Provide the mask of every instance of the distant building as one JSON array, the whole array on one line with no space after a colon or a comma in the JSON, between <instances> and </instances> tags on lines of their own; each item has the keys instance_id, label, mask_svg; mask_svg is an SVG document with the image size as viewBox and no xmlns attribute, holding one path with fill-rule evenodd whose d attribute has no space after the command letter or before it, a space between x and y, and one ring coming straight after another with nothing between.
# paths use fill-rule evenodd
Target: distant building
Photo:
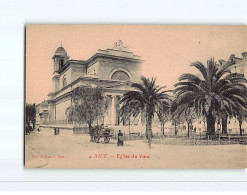
<instances>
[{"instance_id":1,"label":"distant building","mask_svg":"<svg viewBox=\"0 0 247 195\"><path fill-rule=\"evenodd\" d=\"M42 124L47 121L49 120L49 106L47 101L43 101L42 103L36 105L36 127L38 128L40 124Z\"/></svg>"},{"instance_id":2,"label":"distant building","mask_svg":"<svg viewBox=\"0 0 247 195\"><path fill-rule=\"evenodd\" d=\"M237 57L233 54L231 54L228 60L219 59L219 66L225 65L227 63L232 63L233 65L230 69L231 73L236 73L240 74L245 78L247 78L247 52L243 52L242 54L242 58ZM237 119L232 117L228 117L227 125L227 129L228 133L237 134L239 134L240 130L239 129L239 123ZM243 133L246 134L247 128L247 122L245 121L243 121L242 125ZM222 130L221 124L216 124L216 130L217 132L221 132ZM194 125L199 127L196 129L201 129L203 128L198 126L201 126L197 124L197 122ZM199 122L201 121L198 122L201 124L203 124Z\"/></svg>"},{"instance_id":3,"label":"distant building","mask_svg":"<svg viewBox=\"0 0 247 195\"><path fill-rule=\"evenodd\" d=\"M233 65L230 69L231 73L238 73L242 75L243 77L247 78L247 52L243 52L242 54L242 58L237 57L233 54L231 54L228 60L226 60L220 59L219 62L218 66L220 66L224 65L229 62L233 64ZM233 134L238 134L240 133L239 124L238 120L236 118L232 117L228 117L227 125L227 129L228 133ZM202 118L194 120L192 130L193 131L197 133L205 133L207 129L207 127L206 120L205 120ZM222 132L222 128L221 123L217 123L216 121L215 127L216 133ZM242 125L243 133L246 134L247 128L247 122L245 121L243 121ZM187 130L186 123L182 124L183 128L181 129Z\"/></svg>"},{"instance_id":4,"label":"distant building","mask_svg":"<svg viewBox=\"0 0 247 195\"><path fill-rule=\"evenodd\" d=\"M234 64L231 68L231 73L237 73L242 74L246 79L247 77L247 52L243 52L242 54L242 58L239 58L237 57L233 54L231 54L231 55L227 61L221 60L223 59L219 60L220 64L220 65L224 65L225 63L230 62L233 64Z\"/></svg>"},{"instance_id":5,"label":"distant building","mask_svg":"<svg viewBox=\"0 0 247 195\"><path fill-rule=\"evenodd\" d=\"M233 54L230 56L228 62L234 63L233 64L233 65L230 70L231 70L231 73L237 73L241 74L244 78L247 78L247 52L243 52L242 54L242 58L239 58L237 57ZM239 123L237 119L235 118L228 118L228 133L239 133ZM247 127L247 122L245 121L243 121L242 127L244 135L245 133L246 135Z\"/></svg>"}]
</instances>

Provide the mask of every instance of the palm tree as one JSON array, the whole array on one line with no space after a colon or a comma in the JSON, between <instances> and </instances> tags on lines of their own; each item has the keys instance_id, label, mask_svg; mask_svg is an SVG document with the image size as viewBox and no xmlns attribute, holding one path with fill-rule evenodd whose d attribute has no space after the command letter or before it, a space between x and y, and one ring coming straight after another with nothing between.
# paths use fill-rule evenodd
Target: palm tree
<instances>
[{"instance_id":1,"label":"palm tree","mask_svg":"<svg viewBox=\"0 0 247 195\"><path fill-rule=\"evenodd\" d=\"M246 110L247 101L243 94L246 94L247 89L246 86L247 80L241 75L236 73L232 74L229 69L233 65L230 63L220 66L215 63L213 58L207 61L207 68L200 62L195 62L190 65L200 70L201 77L196 75L187 73L180 76L179 81L175 86L176 88L174 91L175 95L175 99L171 109L172 112L176 111L180 107L184 105L193 105L198 116L202 116L206 117L207 125L207 131L209 135L215 134L215 125L216 117L217 113L224 113L228 116L232 115L235 110L242 109Z\"/></svg>"},{"instance_id":2,"label":"palm tree","mask_svg":"<svg viewBox=\"0 0 247 195\"><path fill-rule=\"evenodd\" d=\"M166 93L170 91L162 91L162 89L166 87L165 86L161 87L155 84L156 80L155 78L150 79L143 77L141 79L142 83L141 84L137 83L133 83L132 86L135 90L127 92L124 96L120 101L120 103L124 103L120 109L120 114L126 118L130 118L130 116L134 116L135 117L143 112L146 118L146 136L148 140L148 145L151 150L152 130L152 122L154 115L158 110L161 104L162 105L164 101L168 104L170 100L170 96Z\"/></svg>"}]
</instances>

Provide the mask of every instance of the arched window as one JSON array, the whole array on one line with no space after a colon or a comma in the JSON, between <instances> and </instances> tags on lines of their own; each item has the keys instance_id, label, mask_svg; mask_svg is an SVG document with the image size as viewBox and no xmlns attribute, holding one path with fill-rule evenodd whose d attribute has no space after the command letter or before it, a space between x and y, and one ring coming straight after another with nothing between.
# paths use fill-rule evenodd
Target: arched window
<instances>
[{"instance_id":1,"label":"arched window","mask_svg":"<svg viewBox=\"0 0 247 195\"><path fill-rule=\"evenodd\" d=\"M125 71L120 70L115 72L114 72L111 77L112 80L119 80L130 81L130 77L129 76Z\"/></svg>"},{"instance_id":2,"label":"arched window","mask_svg":"<svg viewBox=\"0 0 247 195\"><path fill-rule=\"evenodd\" d=\"M64 60L62 58L59 62L59 68L61 69L64 65Z\"/></svg>"},{"instance_id":3,"label":"arched window","mask_svg":"<svg viewBox=\"0 0 247 195\"><path fill-rule=\"evenodd\" d=\"M62 80L63 84L63 87L67 86L67 82L66 75L63 76L63 82Z\"/></svg>"}]
</instances>

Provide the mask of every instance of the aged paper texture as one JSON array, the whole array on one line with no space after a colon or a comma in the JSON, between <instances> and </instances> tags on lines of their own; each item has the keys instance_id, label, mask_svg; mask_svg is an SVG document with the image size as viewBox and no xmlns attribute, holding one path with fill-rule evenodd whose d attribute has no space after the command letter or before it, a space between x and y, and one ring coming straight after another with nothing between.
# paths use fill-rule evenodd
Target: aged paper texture
<instances>
[{"instance_id":1,"label":"aged paper texture","mask_svg":"<svg viewBox=\"0 0 247 195\"><path fill-rule=\"evenodd\" d=\"M25 86L25 122L24 126L25 140L25 168L207 168L238 169L246 168L247 120L247 46L247 26L174 25L43 25L27 24L26 29Z\"/></svg>"}]
</instances>

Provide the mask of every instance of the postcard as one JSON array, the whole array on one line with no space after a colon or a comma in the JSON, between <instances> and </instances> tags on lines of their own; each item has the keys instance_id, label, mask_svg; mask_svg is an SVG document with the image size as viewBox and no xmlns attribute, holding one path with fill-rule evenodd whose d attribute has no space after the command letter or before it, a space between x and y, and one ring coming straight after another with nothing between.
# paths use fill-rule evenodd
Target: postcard
<instances>
[{"instance_id":1,"label":"postcard","mask_svg":"<svg viewBox=\"0 0 247 195\"><path fill-rule=\"evenodd\" d=\"M176 168L191 168L242 169L247 168L247 27L243 25L83 25L27 24L25 30L25 115L23 132L25 141L25 168L141 168L145 169Z\"/></svg>"}]
</instances>

